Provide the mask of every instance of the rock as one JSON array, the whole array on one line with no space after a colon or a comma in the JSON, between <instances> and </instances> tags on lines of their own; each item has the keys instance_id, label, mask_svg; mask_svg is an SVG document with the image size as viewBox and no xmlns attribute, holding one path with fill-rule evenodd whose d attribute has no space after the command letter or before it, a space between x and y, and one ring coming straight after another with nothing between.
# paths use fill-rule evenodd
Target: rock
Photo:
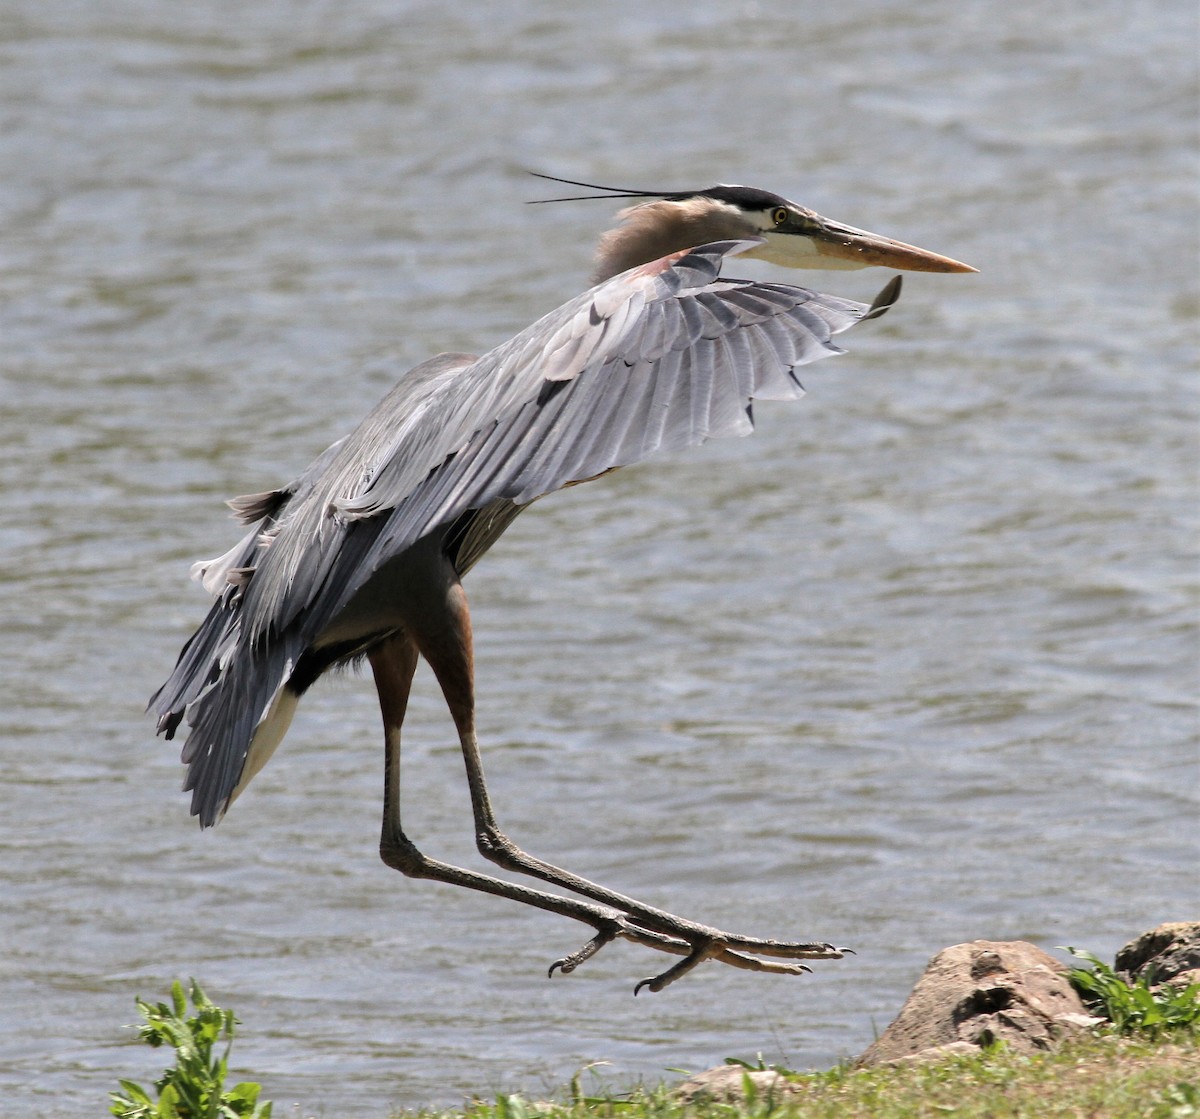
<instances>
[{"instance_id":1,"label":"rock","mask_svg":"<svg viewBox=\"0 0 1200 1119\"><path fill-rule=\"evenodd\" d=\"M751 1071L740 1065L723 1065L695 1075L682 1082L675 1090L675 1095L684 1103L700 1102L739 1103L745 1100L745 1077L753 1084L759 1100L768 1102L789 1093L792 1089L788 1081L773 1070L759 1070Z\"/></svg>"},{"instance_id":2,"label":"rock","mask_svg":"<svg viewBox=\"0 0 1200 1119\"><path fill-rule=\"evenodd\" d=\"M1085 1013L1081 1015L1069 1013L1059 1015L1056 1019L1056 1023L1062 1027L1064 1033L1083 1033L1090 1030L1095 1026L1105 1024L1105 1019Z\"/></svg>"},{"instance_id":3,"label":"rock","mask_svg":"<svg viewBox=\"0 0 1200 1119\"><path fill-rule=\"evenodd\" d=\"M1131 980L1137 980L1148 967L1153 967L1154 982L1167 982L1179 978L1182 982L1185 974L1200 969L1200 922L1174 922L1163 924L1133 940L1119 951L1115 959L1115 970Z\"/></svg>"},{"instance_id":4,"label":"rock","mask_svg":"<svg viewBox=\"0 0 1200 1119\"><path fill-rule=\"evenodd\" d=\"M1067 978L1067 967L1028 942L975 941L946 948L933 957L896 1019L859 1059L860 1064L874 1065L960 1042L979 1047L1001 1040L1021 1053L1051 1048L1061 1036L1078 1032L1099 1020L1090 1018Z\"/></svg>"},{"instance_id":5,"label":"rock","mask_svg":"<svg viewBox=\"0 0 1200 1119\"><path fill-rule=\"evenodd\" d=\"M978 1046L964 1041L956 1041L941 1045L933 1046L907 1055L895 1057L880 1063L892 1066L929 1063L936 1062L952 1056L966 1056L977 1055L980 1051Z\"/></svg>"}]
</instances>

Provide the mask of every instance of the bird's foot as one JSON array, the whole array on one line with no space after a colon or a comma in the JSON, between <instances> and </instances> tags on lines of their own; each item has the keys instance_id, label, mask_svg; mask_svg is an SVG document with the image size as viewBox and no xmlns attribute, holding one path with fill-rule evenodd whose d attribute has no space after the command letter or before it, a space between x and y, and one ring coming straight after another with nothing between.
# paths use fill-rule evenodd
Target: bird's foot
<instances>
[{"instance_id":1,"label":"bird's foot","mask_svg":"<svg viewBox=\"0 0 1200 1119\"><path fill-rule=\"evenodd\" d=\"M614 940L622 938L669 953L684 956L681 960L662 972L639 981L634 988L635 997L642 989L658 992L709 959L742 969L779 974L806 974L813 970L805 964L781 962L786 959L839 959L853 950L822 942L788 942L732 935L663 913L652 928L644 927L638 918L615 916L597 925L597 934L575 952L554 962L547 973L551 978L556 971L568 975ZM670 935L661 930L670 927Z\"/></svg>"},{"instance_id":2,"label":"bird's foot","mask_svg":"<svg viewBox=\"0 0 1200 1119\"><path fill-rule=\"evenodd\" d=\"M826 942L792 942L735 935L685 919L598 884L524 852L490 820L479 825L476 838L480 853L510 871L530 875L603 906L603 917L585 903L581 912L579 901L561 899L556 906L541 906L591 924L597 934L577 951L552 963L548 975L569 974L614 940L621 938L685 958L660 974L638 982L635 994L644 988L657 992L708 959L746 970L785 974L801 974L812 970L802 964L776 962L782 960L839 959L850 951Z\"/></svg>"}]
</instances>

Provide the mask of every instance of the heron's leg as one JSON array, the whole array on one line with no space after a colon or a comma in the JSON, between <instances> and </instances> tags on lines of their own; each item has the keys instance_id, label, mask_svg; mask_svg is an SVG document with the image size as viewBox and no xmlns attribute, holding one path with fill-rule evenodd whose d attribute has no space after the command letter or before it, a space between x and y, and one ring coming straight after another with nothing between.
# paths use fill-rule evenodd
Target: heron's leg
<instances>
[{"instance_id":1,"label":"heron's leg","mask_svg":"<svg viewBox=\"0 0 1200 1119\"><path fill-rule=\"evenodd\" d=\"M673 954L688 955L690 946L657 933L630 926L621 911L535 890L428 858L404 833L401 822L400 797L400 735L417 660L417 647L405 637L396 637L368 653L379 696L385 731L385 789L380 851L384 863L410 877L431 879L514 900L591 925L597 932L591 943L599 946L620 936Z\"/></svg>"},{"instance_id":2,"label":"heron's leg","mask_svg":"<svg viewBox=\"0 0 1200 1119\"><path fill-rule=\"evenodd\" d=\"M394 839L407 843L401 824L400 791L400 762L401 728L406 714L412 681L418 663L418 653L415 645L404 636L398 636L378 646L368 654L374 677L380 704L385 736L385 773L382 844Z\"/></svg>"},{"instance_id":3,"label":"heron's leg","mask_svg":"<svg viewBox=\"0 0 1200 1119\"><path fill-rule=\"evenodd\" d=\"M466 769L479 849L484 856L507 870L530 875L625 914L631 926L687 944L687 960L640 985L657 991L705 959L715 959L741 968L794 972L805 969L797 965L768 963L755 957L764 956L789 960L842 958L842 951L824 942L788 942L729 934L652 907L527 854L500 830L491 805L475 731L472 639L469 611L464 590L456 581L445 588L444 613L435 625L419 626L416 636L421 652L435 672L458 731ZM600 935L576 953L552 965L568 973L614 938L598 929Z\"/></svg>"}]
</instances>

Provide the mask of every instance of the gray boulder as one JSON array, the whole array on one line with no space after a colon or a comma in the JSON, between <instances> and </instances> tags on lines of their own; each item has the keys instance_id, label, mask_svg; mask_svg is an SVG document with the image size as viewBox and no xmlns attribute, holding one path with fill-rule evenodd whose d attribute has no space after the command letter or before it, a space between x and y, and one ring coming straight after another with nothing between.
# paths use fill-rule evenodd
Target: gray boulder
<instances>
[{"instance_id":1,"label":"gray boulder","mask_svg":"<svg viewBox=\"0 0 1200 1119\"><path fill-rule=\"evenodd\" d=\"M1131 981L1138 979L1148 968L1152 968L1153 982L1177 982L1185 985L1190 982L1200 982L1200 922L1174 922L1163 924L1133 940L1118 952L1113 968Z\"/></svg>"}]
</instances>

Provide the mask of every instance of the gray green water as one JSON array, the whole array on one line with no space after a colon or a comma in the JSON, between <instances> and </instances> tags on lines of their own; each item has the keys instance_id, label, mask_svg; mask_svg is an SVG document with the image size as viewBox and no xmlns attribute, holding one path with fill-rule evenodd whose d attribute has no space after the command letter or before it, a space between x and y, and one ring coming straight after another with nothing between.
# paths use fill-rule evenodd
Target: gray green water
<instances>
[{"instance_id":1,"label":"gray green water","mask_svg":"<svg viewBox=\"0 0 1200 1119\"><path fill-rule=\"evenodd\" d=\"M288 1112L363 1116L505 1088L553 1089L589 1060L619 1084L736 1055L820 1066L865 1048L936 948L976 936L1082 944L1104 955L1157 921L1197 916L1197 407L1196 16L1190 3L518 3L0 1L0 570L5 614L0 703L0 1115L98 1115L118 1074L149 1080L161 1059L132 1045L133 995L162 996L172 978L194 975L247 1021L236 1063ZM202 835L188 819L175 747L156 742L141 709L205 607L186 567L233 542L222 499L283 481L365 412L403 370L436 350L490 347L579 289L609 206L525 207L543 192L526 168L638 187L747 182L777 190L828 215L975 263L979 277L912 276L894 313L846 337L851 354L810 369L803 403L759 408L760 432L558 494L522 518L469 580L479 645L480 728L501 821L526 848L692 917L767 935L828 937L860 952L797 982L710 967L658 996L630 996L658 961L618 945L566 980L546 981L545 966L581 941L564 921L389 873L375 857L382 758L370 683L338 680L310 695L284 748L218 830ZM449 721L427 674L414 704L407 750L411 829L429 852L474 863L465 790ZM867 299L885 275L812 273L799 279Z\"/></svg>"}]
</instances>

